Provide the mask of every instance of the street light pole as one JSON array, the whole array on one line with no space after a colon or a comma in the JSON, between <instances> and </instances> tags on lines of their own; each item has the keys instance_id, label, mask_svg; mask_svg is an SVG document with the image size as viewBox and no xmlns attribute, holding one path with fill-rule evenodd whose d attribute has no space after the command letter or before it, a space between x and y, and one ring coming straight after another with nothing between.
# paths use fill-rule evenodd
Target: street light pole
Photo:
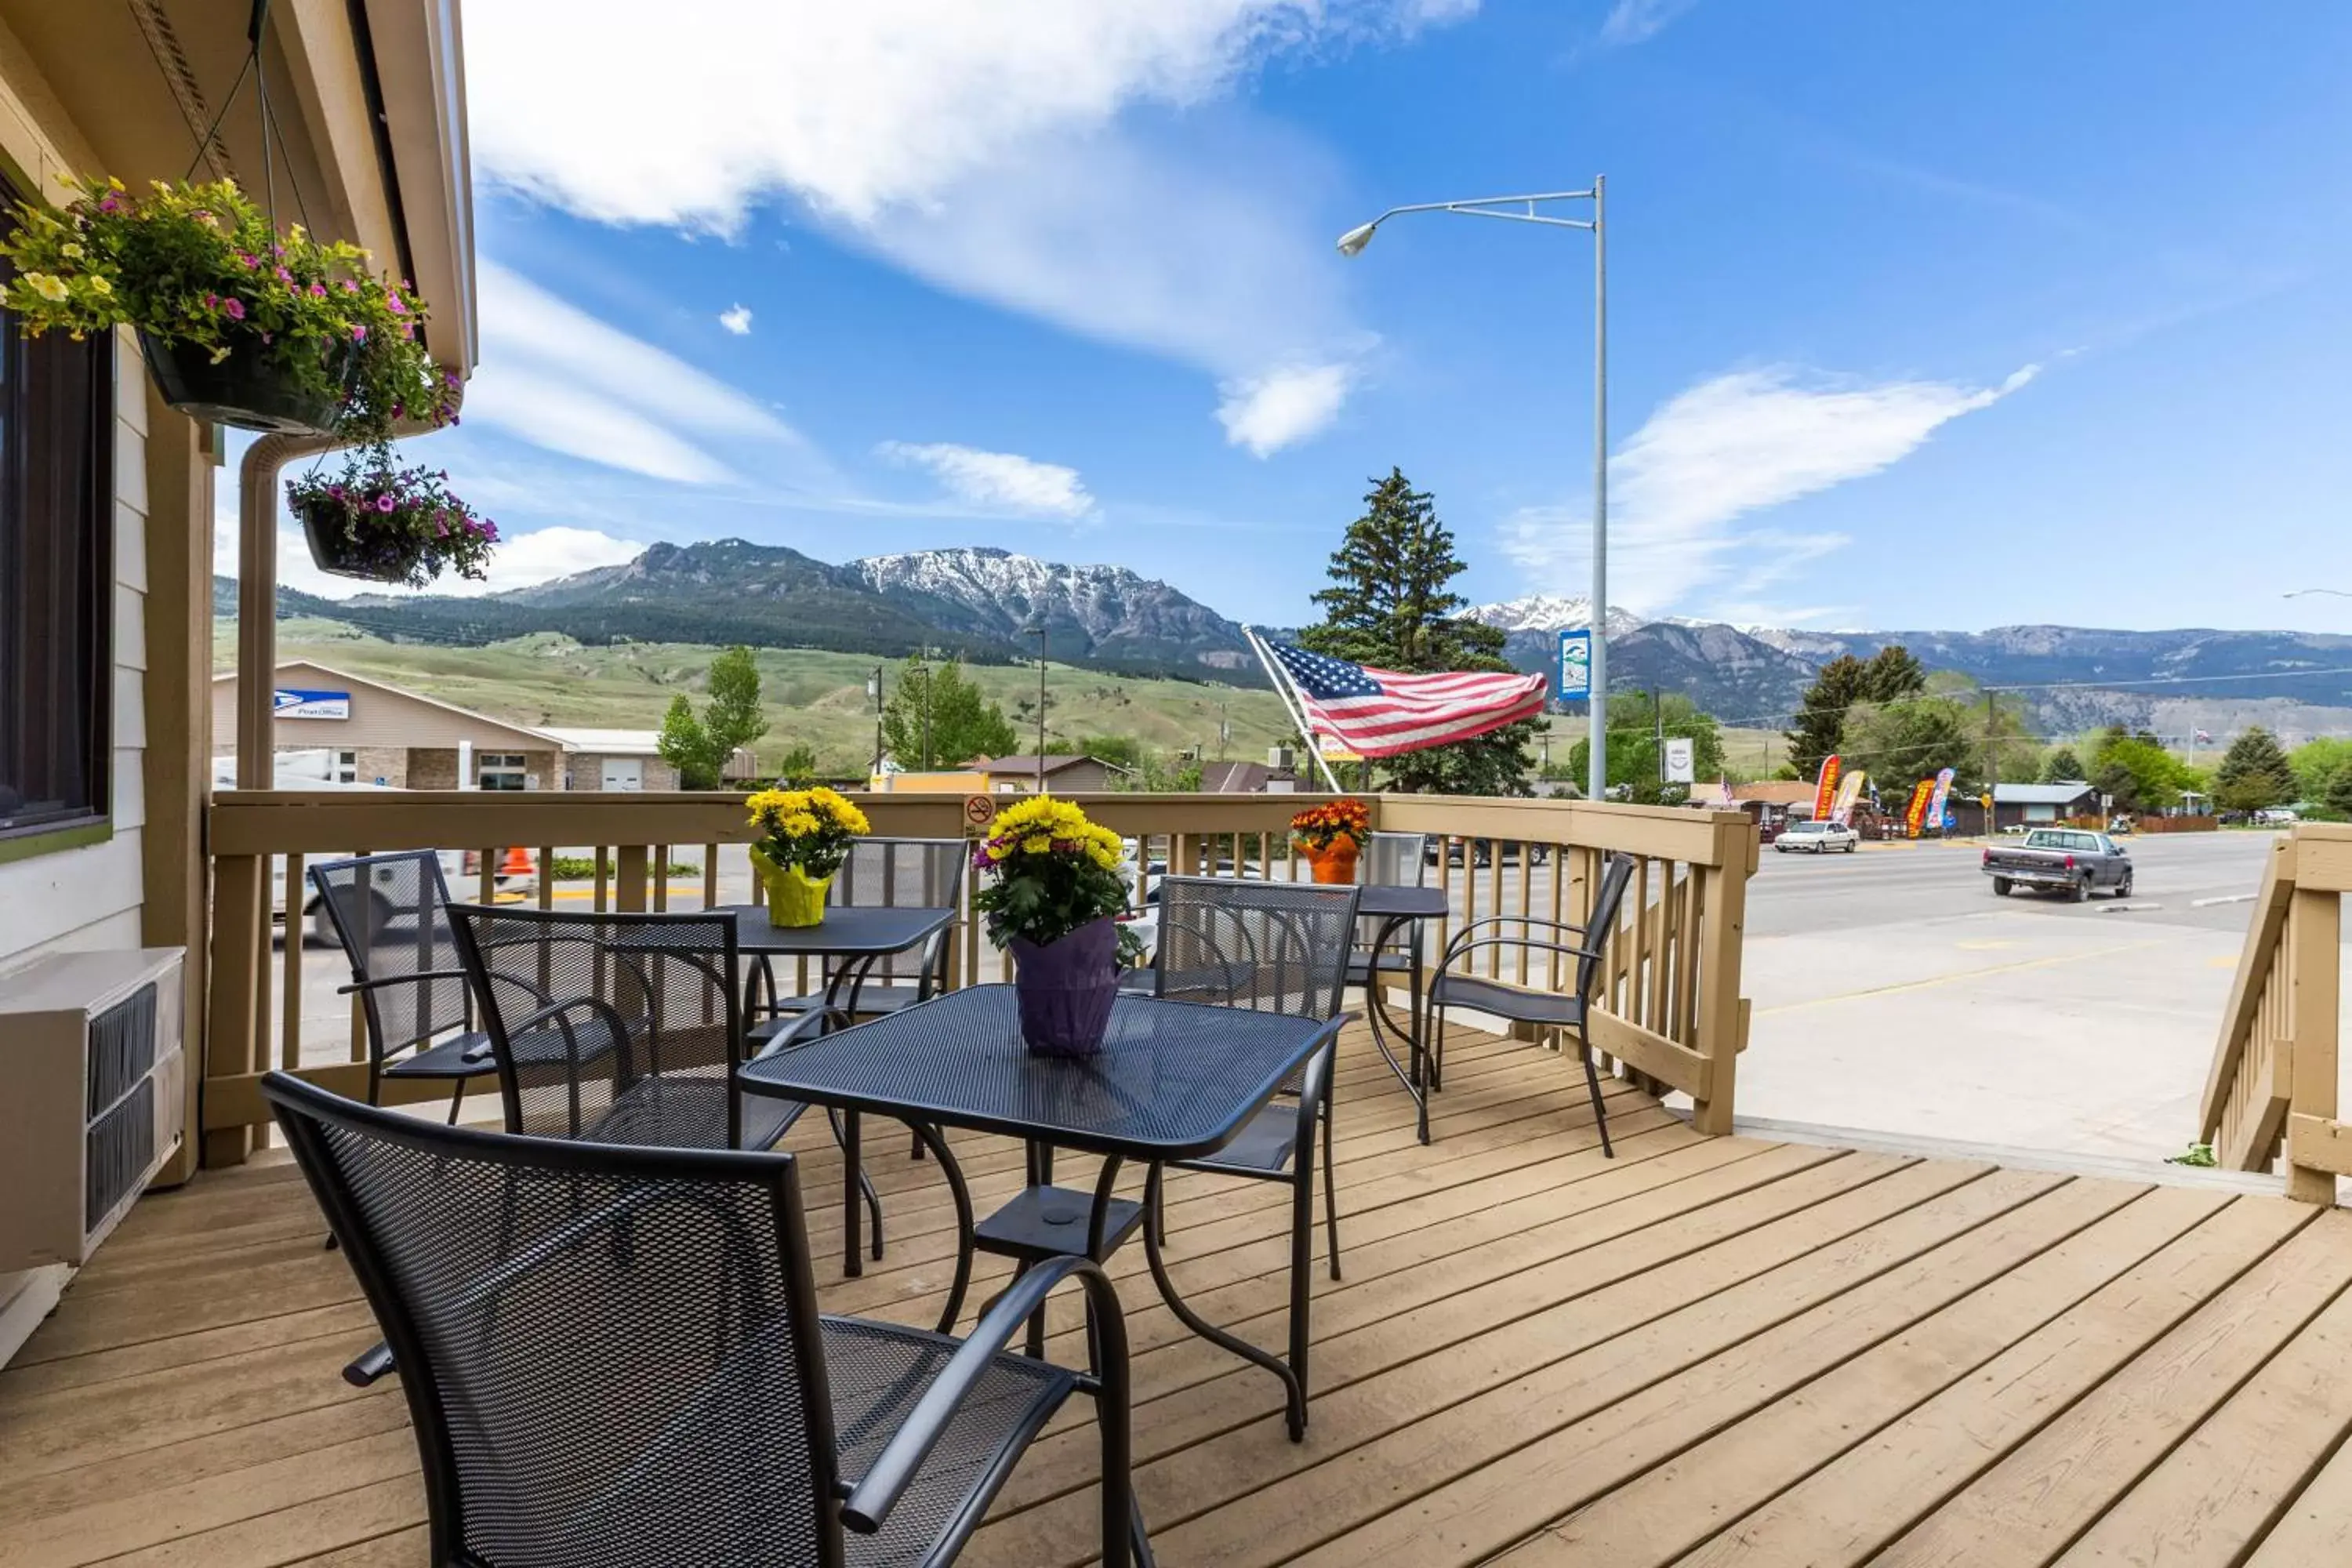
<instances>
[{"instance_id":1,"label":"street light pole","mask_svg":"<svg viewBox=\"0 0 2352 1568\"><path fill-rule=\"evenodd\" d=\"M1046 701L1046 668L1047 629L1042 624L1030 629L1038 639L1037 752L1035 762L1035 793L1044 794L1045 787Z\"/></svg>"},{"instance_id":2,"label":"street light pole","mask_svg":"<svg viewBox=\"0 0 2352 1568\"><path fill-rule=\"evenodd\" d=\"M1388 218L1412 213L1444 212L1589 231L1593 236L1595 265L1593 510L1590 605L1591 644L1587 795L1592 800L1605 799L1607 789L1607 582L1606 575L1608 433L1606 387L1606 283L1604 212L1605 176L1596 175L1591 189L1399 205L1341 235L1336 245L1344 257L1359 256ZM1548 216L1537 210L1547 203L1591 201L1593 216L1588 220Z\"/></svg>"}]
</instances>

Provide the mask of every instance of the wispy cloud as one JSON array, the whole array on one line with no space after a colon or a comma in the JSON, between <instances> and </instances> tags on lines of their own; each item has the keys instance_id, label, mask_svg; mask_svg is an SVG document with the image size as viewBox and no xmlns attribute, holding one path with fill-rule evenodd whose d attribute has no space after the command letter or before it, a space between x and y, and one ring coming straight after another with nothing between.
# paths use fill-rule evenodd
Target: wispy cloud
<instances>
[{"instance_id":1,"label":"wispy cloud","mask_svg":"<svg viewBox=\"0 0 2352 1568\"><path fill-rule=\"evenodd\" d=\"M1672 608L1702 589L1748 597L1848 542L1841 534L1737 528L1744 517L1885 469L1921 447L1943 424L1987 407L2032 381L2039 367L2028 365L1990 388L1923 380L1871 383L1807 374L1785 366L1727 373L1696 384L1663 405L1612 457L1610 550L1612 598L1650 612ZM1524 508L1503 522L1500 542L1538 587L1572 591L1582 580L1590 549L1589 520L1578 507Z\"/></svg>"},{"instance_id":2,"label":"wispy cloud","mask_svg":"<svg viewBox=\"0 0 2352 1568\"><path fill-rule=\"evenodd\" d=\"M1598 41L1604 47L1626 47L1644 42L1666 27L1694 5L1697 0L1616 0L1601 28Z\"/></svg>"},{"instance_id":3,"label":"wispy cloud","mask_svg":"<svg viewBox=\"0 0 2352 1568\"><path fill-rule=\"evenodd\" d=\"M446 573L423 592L435 595L474 596L529 586L598 567L618 564L641 554L646 545L596 531L567 526L552 526L504 537L488 560L487 579L478 582ZM312 563L300 529L281 521L278 525L277 581L282 586L325 598L341 600L364 594L405 595L404 587L365 583L324 574ZM215 573L226 577L239 575L238 522L233 496L224 507L216 503Z\"/></svg>"},{"instance_id":4,"label":"wispy cloud","mask_svg":"<svg viewBox=\"0 0 2352 1568\"><path fill-rule=\"evenodd\" d=\"M719 322L724 330L733 335L743 336L751 333L753 316L751 310L738 302L718 316Z\"/></svg>"},{"instance_id":5,"label":"wispy cloud","mask_svg":"<svg viewBox=\"0 0 2352 1568\"><path fill-rule=\"evenodd\" d=\"M1353 380L1353 372L1346 363L1284 368L1260 376L1228 382L1221 389L1224 398L1215 412L1230 444L1244 447L1260 458L1324 429L1337 417Z\"/></svg>"},{"instance_id":6,"label":"wispy cloud","mask_svg":"<svg viewBox=\"0 0 2352 1568\"><path fill-rule=\"evenodd\" d=\"M1073 521L1093 515L1097 505L1074 468L1038 461L1018 454L995 452L949 443L914 444L892 441L877 446L877 456L929 471L956 500L974 509Z\"/></svg>"},{"instance_id":7,"label":"wispy cloud","mask_svg":"<svg viewBox=\"0 0 2352 1568\"><path fill-rule=\"evenodd\" d=\"M755 443L767 454L782 453L806 465L818 461L803 438L759 402L685 362L566 302L508 268L488 260L480 268L482 365L467 390L467 421L491 426L543 448L611 468L677 482L709 486L734 481L740 475L713 447L727 443Z\"/></svg>"},{"instance_id":8,"label":"wispy cloud","mask_svg":"<svg viewBox=\"0 0 2352 1568\"><path fill-rule=\"evenodd\" d=\"M1325 198L1342 178L1328 161L1268 122L1218 103L1269 59L1339 44L1399 39L1470 15L1476 0L1160 0L1149 5L1101 5L1093 0L904 0L849 6L821 0L695 0L692 24L646 30L630 0L573 0L557 28L540 5L482 5L467 17L472 141L484 179L596 221L738 233L762 202L792 198L837 234L942 288L1039 317L1075 331L1171 355L1223 382L1360 353L1363 334L1348 321L1323 232ZM1150 112L1190 110L1182 146L1154 139Z\"/></svg>"}]
</instances>

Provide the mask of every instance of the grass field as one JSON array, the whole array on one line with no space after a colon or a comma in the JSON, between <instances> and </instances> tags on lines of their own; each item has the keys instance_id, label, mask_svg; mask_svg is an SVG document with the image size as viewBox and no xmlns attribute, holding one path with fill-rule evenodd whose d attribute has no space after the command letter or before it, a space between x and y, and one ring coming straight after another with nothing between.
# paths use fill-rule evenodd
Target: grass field
<instances>
[{"instance_id":1,"label":"grass field","mask_svg":"<svg viewBox=\"0 0 2352 1568\"><path fill-rule=\"evenodd\" d=\"M305 658L514 722L573 727L657 728L674 693L684 690L699 701L712 647L675 643L585 647L560 635L541 634L476 648L396 644L353 633L338 623L297 618L278 623L279 658ZM1269 690L1115 676L1060 665L1048 665L1047 745L1064 751L1088 735L1130 735L1164 752L1199 745L1205 758L1260 759L1290 733L1279 700ZM876 722L866 686L877 662L869 657L814 650L755 649L771 730L756 748L764 764L803 741L814 747L822 772L846 776L864 771L872 755ZM1033 744L1037 673L1034 667L972 667L970 673L1015 721L1024 744ZM235 622L215 622L215 668L235 668ZM1232 739L1221 752L1220 720L1230 722Z\"/></svg>"}]
</instances>

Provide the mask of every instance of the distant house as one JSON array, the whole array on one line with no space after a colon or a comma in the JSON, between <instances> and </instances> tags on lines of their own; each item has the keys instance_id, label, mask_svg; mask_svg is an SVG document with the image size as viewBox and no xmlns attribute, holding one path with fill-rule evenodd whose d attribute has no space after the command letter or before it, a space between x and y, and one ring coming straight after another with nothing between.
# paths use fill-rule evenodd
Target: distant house
<instances>
[{"instance_id":1,"label":"distant house","mask_svg":"<svg viewBox=\"0 0 2352 1568\"><path fill-rule=\"evenodd\" d=\"M1276 771L1265 763L1246 761L1218 761L1201 763L1201 790L1205 793L1265 793L1277 778Z\"/></svg>"},{"instance_id":2,"label":"distant house","mask_svg":"<svg viewBox=\"0 0 2352 1568\"><path fill-rule=\"evenodd\" d=\"M1131 771L1087 754L1045 754L1041 758L1035 755L973 759L964 771L983 775L991 793L1024 793L1036 790L1041 776L1046 791L1066 794L1097 792L1115 788L1114 778L1122 782L1132 776Z\"/></svg>"},{"instance_id":3,"label":"distant house","mask_svg":"<svg viewBox=\"0 0 2352 1568\"><path fill-rule=\"evenodd\" d=\"M2099 792L2086 781L2068 781L2055 784L1999 784L1994 788L1994 811L1996 826L2054 822L2064 818L2096 816L2100 810Z\"/></svg>"}]
</instances>

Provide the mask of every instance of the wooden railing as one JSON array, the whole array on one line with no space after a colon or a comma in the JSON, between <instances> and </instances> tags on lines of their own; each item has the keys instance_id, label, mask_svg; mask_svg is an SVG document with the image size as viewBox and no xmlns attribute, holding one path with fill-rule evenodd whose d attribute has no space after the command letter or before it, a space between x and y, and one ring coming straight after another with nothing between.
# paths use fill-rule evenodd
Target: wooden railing
<instances>
[{"instance_id":1,"label":"wooden railing","mask_svg":"<svg viewBox=\"0 0 2352 1568\"><path fill-rule=\"evenodd\" d=\"M267 1117L257 1080L275 1066L352 1095L364 1089L366 1041L356 1006L334 1040L304 1039L304 981L325 964L341 983L341 955L300 942L305 865L324 857L416 848L478 848L479 871L454 898L491 899L501 847L531 847L540 873L533 899L540 906L627 910L700 908L758 893L740 857L751 836L738 798L703 794L602 795L411 792L223 792L207 817L215 893L203 1114L206 1163L241 1161ZM1631 853L1638 868L1612 938L1591 1040L1613 1066L1654 1089L1678 1089L1693 1097L1695 1126L1713 1134L1730 1131L1737 1057L1748 1032L1739 969L1746 880L1755 868L1756 836L1745 814L1563 803L1387 795L1370 798L1377 826L1456 841L1429 877L1450 892L1454 915L1430 934L1432 962L1458 921L1500 915L1584 921L1605 853ZM1328 795L1106 794L1076 797L1095 820L1139 843L1139 867L1290 878L1307 874L1286 847L1290 816ZM878 836L961 837L963 796L877 794L856 796ZM1564 960L1489 949L1485 973L1516 985L1558 991L1574 984ZM1007 978L1006 960L983 942L976 921L961 921L951 953L951 984ZM274 937L273 866L281 866L292 910L282 946ZM551 875L557 851L590 856L592 875L564 887ZM446 1084L386 1081L389 1102L442 1097ZM691 876L667 874L677 860L692 866Z\"/></svg>"},{"instance_id":2,"label":"wooden railing","mask_svg":"<svg viewBox=\"0 0 2352 1568\"><path fill-rule=\"evenodd\" d=\"M2200 1137L2224 1169L2266 1172L2284 1153L2289 1196L2332 1205L2337 1174L2352 1173L2352 1124L2337 1121L2341 898L2352 887L2352 826L2301 824L2273 846L2223 1018L2201 1105Z\"/></svg>"}]
</instances>

